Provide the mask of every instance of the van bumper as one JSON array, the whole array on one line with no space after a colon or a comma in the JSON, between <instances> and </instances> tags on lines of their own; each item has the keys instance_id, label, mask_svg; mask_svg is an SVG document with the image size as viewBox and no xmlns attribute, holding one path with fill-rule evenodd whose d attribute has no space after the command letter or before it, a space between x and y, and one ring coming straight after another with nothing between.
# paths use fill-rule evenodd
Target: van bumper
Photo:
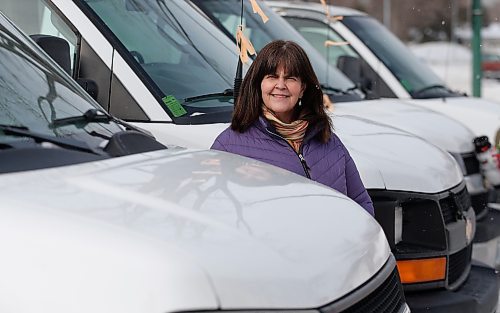
<instances>
[{"instance_id":1,"label":"van bumper","mask_svg":"<svg viewBox=\"0 0 500 313\"><path fill-rule=\"evenodd\" d=\"M492 239L500 236L500 211L495 209L489 208L486 216L476 221L476 232L474 238L474 244L490 241Z\"/></svg>"},{"instance_id":2,"label":"van bumper","mask_svg":"<svg viewBox=\"0 0 500 313\"><path fill-rule=\"evenodd\" d=\"M472 256L473 260L493 268L500 270L500 211L495 209L490 208L486 216L485 216L476 222L476 232L474 238L473 251Z\"/></svg>"},{"instance_id":3,"label":"van bumper","mask_svg":"<svg viewBox=\"0 0 500 313\"><path fill-rule=\"evenodd\" d=\"M499 288L498 277L494 269L473 265L468 278L462 286L457 291L441 290L410 292L405 293L405 296L412 313L426 312L427 313L449 312L460 313L492 313L496 311L499 296L498 292Z\"/></svg>"}]
</instances>

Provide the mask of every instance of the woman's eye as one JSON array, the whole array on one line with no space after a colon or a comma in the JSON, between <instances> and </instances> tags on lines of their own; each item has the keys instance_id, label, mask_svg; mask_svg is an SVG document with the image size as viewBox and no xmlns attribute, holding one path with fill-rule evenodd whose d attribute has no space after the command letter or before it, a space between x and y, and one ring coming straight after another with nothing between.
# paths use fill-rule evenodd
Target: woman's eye
<instances>
[{"instance_id":1,"label":"woman's eye","mask_svg":"<svg viewBox=\"0 0 500 313\"><path fill-rule=\"evenodd\" d=\"M291 81L295 81L293 82L298 81L298 78L296 77L290 77L288 78L287 79L287 80Z\"/></svg>"}]
</instances>

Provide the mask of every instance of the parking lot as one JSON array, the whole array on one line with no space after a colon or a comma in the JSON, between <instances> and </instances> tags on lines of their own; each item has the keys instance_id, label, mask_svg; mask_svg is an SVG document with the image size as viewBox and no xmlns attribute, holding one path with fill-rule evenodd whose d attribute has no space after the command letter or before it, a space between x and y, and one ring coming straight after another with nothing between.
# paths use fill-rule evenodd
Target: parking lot
<instances>
[{"instance_id":1,"label":"parking lot","mask_svg":"<svg viewBox=\"0 0 500 313\"><path fill-rule=\"evenodd\" d=\"M474 265L476 260L496 267L500 229L499 191L500 179L500 104L493 99L470 97L451 88L420 61L377 18L350 8L316 3L221 0L1 0L0 9L0 244L3 256L0 265L0 311L16 313L47 312L56 313L119 312L124 313L253 311L388 313L493 313L495 306L500 311L498 273L491 269Z\"/></svg>"}]
</instances>

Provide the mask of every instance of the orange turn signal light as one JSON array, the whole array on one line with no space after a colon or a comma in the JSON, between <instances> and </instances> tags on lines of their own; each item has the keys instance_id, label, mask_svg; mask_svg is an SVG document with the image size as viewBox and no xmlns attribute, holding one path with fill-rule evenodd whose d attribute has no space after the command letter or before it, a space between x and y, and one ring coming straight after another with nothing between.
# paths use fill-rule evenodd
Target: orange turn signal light
<instances>
[{"instance_id":1,"label":"orange turn signal light","mask_svg":"<svg viewBox=\"0 0 500 313\"><path fill-rule=\"evenodd\" d=\"M441 280L445 280L446 268L446 257L441 257L437 258L433 258L408 260L403 260L397 261L397 265L401 281L403 284L414 283L420 283Z\"/></svg>"}]
</instances>

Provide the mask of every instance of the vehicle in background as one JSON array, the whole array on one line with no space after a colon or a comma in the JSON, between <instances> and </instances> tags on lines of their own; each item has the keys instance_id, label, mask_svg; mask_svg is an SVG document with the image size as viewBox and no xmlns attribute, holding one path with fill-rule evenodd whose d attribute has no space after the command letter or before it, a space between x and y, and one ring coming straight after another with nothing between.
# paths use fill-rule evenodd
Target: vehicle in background
<instances>
[{"instance_id":1,"label":"vehicle in background","mask_svg":"<svg viewBox=\"0 0 500 313\"><path fill-rule=\"evenodd\" d=\"M473 142L475 137L464 125L442 114L406 103L400 100L391 100L387 99L379 100L363 101L359 94L355 92L347 92L339 94L338 90L346 90L344 86L349 85L349 89L356 90L353 82L344 83L346 79L335 66L329 66L328 62L295 30L279 16L261 2L261 9L270 19L264 24L259 16L252 14L253 9L250 2L245 2L244 26L257 52L268 42L273 39L288 39L298 42L307 52L318 75L324 91L335 104L335 115L351 115L374 121L395 127L421 137L452 154L461 165L478 219L484 217L488 212L487 204L489 196L495 191L488 189L483 180ZM231 30L235 29L240 21L240 15L241 7L238 0L194 0L193 2L229 37L234 41L236 40ZM500 182L500 168L491 168L483 174L492 176ZM322 77L336 77L332 80L322 80Z\"/></svg>"},{"instance_id":2,"label":"vehicle in background","mask_svg":"<svg viewBox=\"0 0 500 313\"><path fill-rule=\"evenodd\" d=\"M487 204L489 195L494 194L494 189L488 190L481 174L477 149L472 143L475 139L471 133L462 125L440 114L397 101L379 100L351 102L355 96L338 98L334 95L330 94L335 103L335 115L342 115L349 114L395 126L424 138L438 146L447 150L453 155L461 165L478 219L485 221L481 226L478 237L483 242L497 237L500 233L500 229L494 216L496 212L490 214ZM270 19L264 24L260 18L252 13L253 9L250 3L245 3L243 22L252 42L255 41L254 46L258 52L269 39L291 39L301 44L312 58L312 62L321 77L329 77L327 72L336 73L336 77L341 77L337 69L332 68L328 70L328 65L322 56L317 56L317 51L281 18L261 3L261 9ZM237 0L192 0L228 37L232 36L230 30L237 27L241 10ZM483 173L485 177L500 179L500 168L491 167ZM478 252L476 258L484 261L488 260L487 264L493 264L490 257L483 256ZM457 153L455 149L468 149L473 151ZM322 83L326 93L330 93L328 88ZM321 37L322 41L324 47L325 38ZM334 90L341 87L333 85ZM321 31L329 31L323 27ZM494 262L495 267L500 265ZM457 147L457 143L462 147Z\"/></svg>"},{"instance_id":3,"label":"vehicle in background","mask_svg":"<svg viewBox=\"0 0 500 313\"><path fill-rule=\"evenodd\" d=\"M363 89L380 96L404 98L403 94L397 92L394 77L399 77L398 82L410 89L420 85L422 96L418 96L419 92L415 91L411 94L417 99L410 100L412 104L423 106L430 109L455 111L465 113L461 108L475 111L470 117L483 116L486 124L493 130L499 127L499 115L489 114L494 111L500 113L500 104L488 103L481 99L464 97L447 90L437 76L429 69L418 61L400 41L372 17L352 9L334 6L329 6L330 22L325 15L325 8L321 4L295 1L269 1L268 4L272 7L303 35L331 64L335 64L360 85ZM485 208L482 213L477 212L478 224L478 232L475 238L474 258L496 268L500 268L500 228L498 224L500 214L497 210ZM481 161L465 162L465 171L482 171L485 178L485 186L492 186L500 190L500 174L498 166L490 166L495 162L487 162L483 157ZM498 193L491 188L488 196L486 192L477 193L473 190L470 190L474 203L483 202L490 202L489 206L498 207ZM326 40L341 42L349 41L349 45L332 46L327 48L323 45ZM495 149L493 146L489 151L490 159L494 159ZM423 98L439 96L444 98L437 100L433 99L425 100ZM477 154L484 147L476 147ZM342 15L341 19L333 18ZM461 100L463 105L458 105Z\"/></svg>"},{"instance_id":4,"label":"vehicle in background","mask_svg":"<svg viewBox=\"0 0 500 313\"><path fill-rule=\"evenodd\" d=\"M269 20L264 23L258 15L252 13L255 7L248 2L241 3L236 0L191 0L213 23L223 30L226 35L234 40L231 30L236 29L241 22L257 52L270 40L285 39L296 41L304 48L311 58L314 67L322 78L325 70L335 74L336 69L328 69L328 64L317 66L322 63L317 61L314 48L304 41L300 35L284 21L261 3L260 8ZM474 138L471 133L468 142L462 138L455 139L454 135L462 128L467 134L467 129L461 125L448 118L444 117L438 122L433 112L416 108L411 105L402 105L398 108L398 104L387 105L384 101L363 101L351 103L355 97L335 99L335 95L330 94L335 104L335 110L336 116L350 114L366 119L389 124L418 135L442 147L450 148L446 141L455 142L462 142L466 147ZM423 302L418 293L414 294L415 298L408 297L412 310L426 310L430 306L437 310L442 310L437 308L447 301L442 299L440 303L426 304L422 307ZM383 195L388 195L384 191L382 195L370 190L376 209L383 206ZM434 286L424 284L415 288L414 284L409 283L404 286L409 290L419 290L432 289ZM484 216L488 212L484 202L478 207L478 212ZM430 129L434 134L440 133L442 137L438 139L432 135L426 135ZM400 254L395 252L397 257L404 258L405 253L412 254L408 250ZM488 194L484 188L476 197L479 196L483 197ZM327 84L322 81L322 87L328 95ZM458 284L454 286L445 286L450 290L457 288ZM334 89L342 89L337 86L329 85ZM244 11L243 16L241 12L242 6ZM497 225L487 225L493 228ZM411 123L417 121L418 125ZM478 183L482 186L482 180ZM449 306L447 310L453 310ZM324 59L320 56L320 61ZM475 159L476 155L472 153Z\"/></svg>"},{"instance_id":5,"label":"vehicle in background","mask_svg":"<svg viewBox=\"0 0 500 313\"><path fill-rule=\"evenodd\" d=\"M353 201L337 192L282 169L253 160L217 151L197 151L165 147L146 134L125 129L126 124L108 114L32 41L0 14L0 199L0 242L2 253L0 311L7 312L189 312L264 310L278 309L293 312L364 312L366 307L393 313L408 312L394 259L382 230L375 220Z\"/></svg>"},{"instance_id":6,"label":"vehicle in background","mask_svg":"<svg viewBox=\"0 0 500 313\"><path fill-rule=\"evenodd\" d=\"M74 78L92 80L98 87L97 100L109 110L149 130L162 141L176 144L208 147L219 133L228 126L233 104L231 86L237 58L233 42L221 33L192 6L184 1L129 1L67 1L57 0L42 2L32 0L22 11L24 16L30 11L43 12L43 25L35 25L33 34L54 31L74 43L74 58L67 57L66 68ZM433 304L447 292L462 301L462 307L479 312L496 305L498 288L494 271L471 265L470 251L475 221L463 177L457 164L449 154L408 133L356 117L334 116L334 122L337 133L346 144L358 167L365 185L369 189L376 204L376 213L405 276L409 288L448 287L426 298L425 305ZM422 268L422 261L439 266L439 271L415 276ZM38 21L20 18L16 21L25 29ZM338 91L339 97L353 97L352 93ZM27 2L21 3L11 1L12 5L26 6ZM467 284L478 279L482 284ZM45 48L50 52L52 44Z\"/></svg>"},{"instance_id":7,"label":"vehicle in background","mask_svg":"<svg viewBox=\"0 0 500 313\"><path fill-rule=\"evenodd\" d=\"M325 56L331 64L336 64L341 70L366 91L377 97L406 99L409 103L445 114L461 122L472 130L476 136L487 135L492 142L500 143L498 134L500 130L500 103L477 98L469 97L449 89L441 79L425 64L420 60L393 34L374 18L362 12L349 8L334 6L329 6L329 15L333 17L343 17L339 19L332 18L328 20L325 15L325 9L321 4L317 3L294 1L267 1L284 17ZM328 49L324 48L323 38L332 38L329 40L347 41L350 45L337 47L333 46Z\"/></svg>"},{"instance_id":8,"label":"vehicle in background","mask_svg":"<svg viewBox=\"0 0 500 313\"><path fill-rule=\"evenodd\" d=\"M485 78L500 79L500 55L492 53L483 53L482 55L481 66L482 71Z\"/></svg>"}]
</instances>

